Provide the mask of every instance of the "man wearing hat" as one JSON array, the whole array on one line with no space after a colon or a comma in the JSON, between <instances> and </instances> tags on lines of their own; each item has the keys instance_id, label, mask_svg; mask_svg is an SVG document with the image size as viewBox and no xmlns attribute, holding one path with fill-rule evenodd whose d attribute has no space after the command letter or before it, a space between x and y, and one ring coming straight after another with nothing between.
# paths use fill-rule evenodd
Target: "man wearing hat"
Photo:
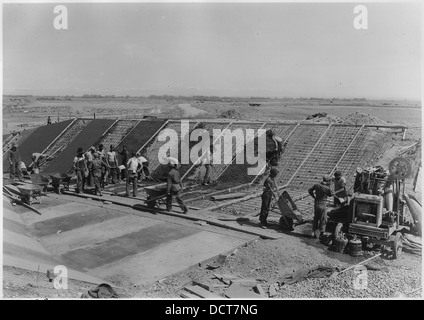
<instances>
[{"instance_id":1,"label":"man wearing hat","mask_svg":"<svg viewBox=\"0 0 424 320\"><path fill-rule=\"evenodd\" d=\"M29 167L30 171L31 169L33 173L39 173L40 168L40 164L41 160L51 158L49 155L35 152L31 154L32 166Z\"/></svg>"},{"instance_id":2,"label":"man wearing hat","mask_svg":"<svg viewBox=\"0 0 424 320\"><path fill-rule=\"evenodd\" d=\"M337 170L334 174L335 179L334 180L334 205L336 206L341 205L341 201L338 199L347 197L346 191L345 186L346 188L346 180L342 175L341 171Z\"/></svg>"},{"instance_id":3,"label":"man wearing hat","mask_svg":"<svg viewBox=\"0 0 424 320\"><path fill-rule=\"evenodd\" d=\"M323 175L323 180L320 184L316 184L311 187L308 191L309 195L314 198L314 210L313 229L312 233L315 239L316 238L325 231L327 220L327 211L326 207L327 197L333 196L329 187L331 178Z\"/></svg>"},{"instance_id":4,"label":"man wearing hat","mask_svg":"<svg viewBox=\"0 0 424 320\"><path fill-rule=\"evenodd\" d=\"M16 175L19 180L19 181L23 181L23 174L21 168L21 160L20 156L18 152L18 147L16 143L13 143L11 149L9 150L8 159L10 167L10 178L11 180L15 180Z\"/></svg>"},{"instance_id":5,"label":"man wearing hat","mask_svg":"<svg viewBox=\"0 0 424 320\"><path fill-rule=\"evenodd\" d=\"M266 229L267 227L267 219L269 212L271 204L272 197L278 198L275 192L276 192L277 187L274 179L278 175L278 171L276 168L272 168L268 177L265 181L264 183L264 187L262 195L262 202L259 220L261 224L261 228Z\"/></svg>"},{"instance_id":6,"label":"man wearing hat","mask_svg":"<svg viewBox=\"0 0 424 320\"><path fill-rule=\"evenodd\" d=\"M73 161L73 168L74 168L77 179L76 193L84 192L84 187L86 179L86 176L88 176L88 172L87 161L84 155L83 149L80 146L77 151L77 154Z\"/></svg>"},{"instance_id":7,"label":"man wearing hat","mask_svg":"<svg viewBox=\"0 0 424 320\"><path fill-rule=\"evenodd\" d=\"M182 190L181 180L179 172L177 169L178 163L177 159L171 157L167 157L168 165L170 169L167 176L167 190L166 209L169 213L172 209L172 199L174 195L180 207L185 215L188 211L187 207L181 198L181 194Z\"/></svg>"}]
</instances>

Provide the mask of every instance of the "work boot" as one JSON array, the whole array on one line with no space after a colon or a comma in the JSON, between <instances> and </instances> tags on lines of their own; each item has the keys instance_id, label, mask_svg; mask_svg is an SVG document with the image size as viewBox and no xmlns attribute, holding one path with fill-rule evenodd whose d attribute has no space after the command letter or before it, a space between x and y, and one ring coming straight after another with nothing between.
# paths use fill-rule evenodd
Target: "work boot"
<instances>
[{"instance_id":1,"label":"work boot","mask_svg":"<svg viewBox=\"0 0 424 320\"><path fill-rule=\"evenodd\" d=\"M263 229L268 229L268 223L266 222L260 222L260 227Z\"/></svg>"}]
</instances>

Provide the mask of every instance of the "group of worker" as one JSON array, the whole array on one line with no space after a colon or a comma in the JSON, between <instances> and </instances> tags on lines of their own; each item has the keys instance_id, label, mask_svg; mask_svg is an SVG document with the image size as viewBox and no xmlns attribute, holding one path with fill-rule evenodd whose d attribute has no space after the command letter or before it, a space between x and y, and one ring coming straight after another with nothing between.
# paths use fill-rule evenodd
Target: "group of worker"
<instances>
[{"instance_id":1,"label":"group of worker","mask_svg":"<svg viewBox=\"0 0 424 320\"><path fill-rule=\"evenodd\" d=\"M18 179L20 181L24 181L23 178L24 171L32 173L39 173L41 162L41 160L50 158L50 156L42 153L35 152L31 154L31 158L32 162L27 168L23 162L22 162L20 154L18 150L18 146L16 142L11 144L11 148L8 153L9 168L10 180L14 180Z\"/></svg>"},{"instance_id":2,"label":"group of worker","mask_svg":"<svg viewBox=\"0 0 424 320\"><path fill-rule=\"evenodd\" d=\"M152 180L148 167L149 163L147 159L139 153L133 152L129 152L125 145L119 153L121 156L121 165L119 165L118 154L114 149L113 145L109 145L109 151L106 151L103 144L100 144L97 150L94 146L85 152L82 148L78 148L77 153L73 160L73 166L77 179L76 193L84 192L84 185L92 186L94 184L95 190L95 194L102 196L102 189L109 184L116 184L121 180L126 181L126 195L130 197L130 186L133 186L133 196L137 196L137 184L140 180L145 179Z\"/></svg>"},{"instance_id":3,"label":"group of worker","mask_svg":"<svg viewBox=\"0 0 424 320\"><path fill-rule=\"evenodd\" d=\"M334 172L334 179L330 176L323 176L322 182L315 184L307 190L309 194L314 200L314 216L312 226L312 235L314 238L318 238L325 232L327 221L327 201L328 197L334 197L334 206L339 206L343 203L340 199L344 200L347 196L346 187L346 180L342 175L341 171L338 170ZM262 196L262 203L259 218L261 228L266 229L268 225L267 220L273 197L277 202L279 197L278 192L278 187L275 181L278 171L276 168L272 168L267 178L264 182L264 186ZM334 182L334 190L330 189L332 179Z\"/></svg>"}]
</instances>

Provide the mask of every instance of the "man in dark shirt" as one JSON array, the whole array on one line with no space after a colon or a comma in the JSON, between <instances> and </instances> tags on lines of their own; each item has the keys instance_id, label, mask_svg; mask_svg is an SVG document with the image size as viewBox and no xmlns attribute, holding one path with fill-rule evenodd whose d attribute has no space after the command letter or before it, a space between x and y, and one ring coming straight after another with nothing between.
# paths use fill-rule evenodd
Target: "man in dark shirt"
<instances>
[{"instance_id":1,"label":"man in dark shirt","mask_svg":"<svg viewBox=\"0 0 424 320\"><path fill-rule=\"evenodd\" d=\"M169 158L168 166L171 168L167 175L167 190L166 209L169 213L172 209L172 199L174 195L178 203L184 214L188 213L188 209L187 207L181 198L182 189L180 175L178 169L177 171L178 160L171 158Z\"/></svg>"},{"instance_id":2,"label":"man in dark shirt","mask_svg":"<svg viewBox=\"0 0 424 320\"><path fill-rule=\"evenodd\" d=\"M23 174L21 168L21 160L20 156L18 152L18 147L16 143L13 143L8 155L8 157L10 168L10 178L11 180L15 180L16 175L19 180L19 181L23 181Z\"/></svg>"},{"instance_id":3,"label":"man in dark shirt","mask_svg":"<svg viewBox=\"0 0 424 320\"><path fill-rule=\"evenodd\" d=\"M329 187L331 179L330 177L324 176L321 184L316 184L309 189L308 192L314 199L314 209L313 230L313 234L314 238L318 237L317 233L321 234L325 231L327 220L327 212L326 205L327 197L333 196Z\"/></svg>"},{"instance_id":4,"label":"man in dark shirt","mask_svg":"<svg viewBox=\"0 0 424 320\"><path fill-rule=\"evenodd\" d=\"M278 198L275 194L275 192L277 188L274 178L278 175L278 171L275 167L270 170L270 174L269 177L265 180L264 185L263 193L262 194L262 204L259 219L261 224L261 228L266 229L267 227L267 219L269 212L272 198L274 195L276 199Z\"/></svg>"}]
</instances>

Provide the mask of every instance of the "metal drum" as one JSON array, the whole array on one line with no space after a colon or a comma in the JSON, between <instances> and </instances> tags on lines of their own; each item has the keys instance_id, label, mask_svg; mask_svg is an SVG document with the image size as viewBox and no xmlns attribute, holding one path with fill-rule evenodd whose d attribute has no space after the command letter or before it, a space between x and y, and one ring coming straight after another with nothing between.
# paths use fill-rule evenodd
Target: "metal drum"
<instances>
[{"instance_id":1,"label":"metal drum","mask_svg":"<svg viewBox=\"0 0 424 320\"><path fill-rule=\"evenodd\" d=\"M348 240L344 238L339 237L335 239L333 243L334 245L334 251L339 253L343 253L345 249L348 242Z\"/></svg>"},{"instance_id":2,"label":"metal drum","mask_svg":"<svg viewBox=\"0 0 424 320\"><path fill-rule=\"evenodd\" d=\"M349 254L352 256L361 256L363 255L362 246L362 241L358 239L351 239L353 240L349 240L348 244Z\"/></svg>"}]
</instances>

